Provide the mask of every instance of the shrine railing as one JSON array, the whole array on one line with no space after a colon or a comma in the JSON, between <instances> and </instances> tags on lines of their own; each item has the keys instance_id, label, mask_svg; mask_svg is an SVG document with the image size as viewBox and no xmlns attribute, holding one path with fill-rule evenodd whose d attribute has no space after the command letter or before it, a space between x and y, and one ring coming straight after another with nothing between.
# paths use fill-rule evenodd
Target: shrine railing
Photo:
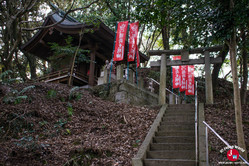
<instances>
[{"instance_id":1,"label":"shrine railing","mask_svg":"<svg viewBox=\"0 0 249 166\"><path fill-rule=\"evenodd\" d=\"M178 102L178 98L180 98L180 96L179 96L167 88L164 89L170 93L175 96L175 104L179 103ZM150 81L157 83L155 84L159 85L161 84L152 78L146 77L147 79L152 80Z\"/></svg>"},{"instance_id":2,"label":"shrine railing","mask_svg":"<svg viewBox=\"0 0 249 166\"><path fill-rule=\"evenodd\" d=\"M66 78L70 76L70 68L67 68L60 70L50 73L47 74L43 76L36 79L35 81L38 82L43 82L41 81L47 82L51 82L62 79ZM80 81L88 84L89 76L88 76L85 74L81 72L76 70L76 72L75 70L72 76L77 79L80 80ZM95 85L97 82L97 77L95 77L94 79L95 81Z\"/></svg>"},{"instance_id":3,"label":"shrine railing","mask_svg":"<svg viewBox=\"0 0 249 166\"><path fill-rule=\"evenodd\" d=\"M45 76L40 77L35 80L37 82L45 81L45 82L49 80L53 81L54 80L59 78L59 79L67 77L69 74L69 72L70 68L67 68L60 70L43 75Z\"/></svg>"}]
</instances>

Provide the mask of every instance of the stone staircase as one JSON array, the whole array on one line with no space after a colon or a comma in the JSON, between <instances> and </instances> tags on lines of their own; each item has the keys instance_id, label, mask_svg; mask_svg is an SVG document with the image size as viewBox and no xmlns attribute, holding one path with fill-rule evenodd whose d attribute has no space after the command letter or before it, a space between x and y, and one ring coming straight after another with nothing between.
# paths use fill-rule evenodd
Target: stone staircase
<instances>
[{"instance_id":1,"label":"stone staircase","mask_svg":"<svg viewBox=\"0 0 249 166\"><path fill-rule=\"evenodd\" d=\"M193 104L180 104L178 105L170 105L166 111L160 124L158 130L155 135L143 163L146 166L195 166L195 125L194 121L195 117L195 109Z\"/></svg>"}]
</instances>

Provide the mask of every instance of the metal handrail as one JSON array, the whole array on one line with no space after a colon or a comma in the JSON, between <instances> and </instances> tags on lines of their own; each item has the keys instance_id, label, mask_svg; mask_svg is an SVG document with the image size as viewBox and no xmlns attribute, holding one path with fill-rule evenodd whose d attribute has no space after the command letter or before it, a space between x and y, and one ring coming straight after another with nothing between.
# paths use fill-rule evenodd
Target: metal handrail
<instances>
[{"instance_id":1,"label":"metal handrail","mask_svg":"<svg viewBox=\"0 0 249 166\"><path fill-rule=\"evenodd\" d=\"M198 165L198 125L197 127L198 123L197 125L198 121L198 117L197 119L198 115L198 100L197 87L198 83L197 85L197 80L195 83L195 145L196 161L196 166Z\"/></svg>"},{"instance_id":2,"label":"metal handrail","mask_svg":"<svg viewBox=\"0 0 249 166\"><path fill-rule=\"evenodd\" d=\"M222 142L226 145L228 146L226 147L231 147L231 145L226 141L212 128L204 121L202 122L205 124L206 128L206 156L207 154L206 159L206 164L207 166L209 165L208 158L208 129L210 129ZM239 157L239 158L245 162L245 164L249 165L249 162L244 159L240 154Z\"/></svg>"},{"instance_id":3,"label":"metal handrail","mask_svg":"<svg viewBox=\"0 0 249 166\"><path fill-rule=\"evenodd\" d=\"M169 92L174 95L175 95L176 99L175 103L176 101L176 104L178 104L178 96L180 99L180 96L179 96L173 92L171 91L167 88L164 89ZM152 78L146 77L147 79L151 80L157 84L159 85L161 84Z\"/></svg>"},{"instance_id":4,"label":"metal handrail","mask_svg":"<svg viewBox=\"0 0 249 166\"><path fill-rule=\"evenodd\" d=\"M165 88L166 90L177 97L181 97L179 96L173 92L171 91L167 88ZM146 77L146 78L151 80L157 84L159 85L161 84L152 78Z\"/></svg>"}]
</instances>

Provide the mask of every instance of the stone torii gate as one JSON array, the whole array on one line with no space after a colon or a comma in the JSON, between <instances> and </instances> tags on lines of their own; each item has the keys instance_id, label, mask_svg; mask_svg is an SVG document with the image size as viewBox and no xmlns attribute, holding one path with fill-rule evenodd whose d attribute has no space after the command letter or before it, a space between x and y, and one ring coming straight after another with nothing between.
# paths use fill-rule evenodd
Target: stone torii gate
<instances>
[{"instance_id":1,"label":"stone torii gate","mask_svg":"<svg viewBox=\"0 0 249 166\"><path fill-rule=\"evenodd\" d=\"M222 59L221 57L215 58L210 57L210 52L217 52L222 50L224 46L216 46L212 47L206 47L190 49L167 50L153 50L149 51L150 56L156 55L161 56L161 61L155 61L150 64L152 67L160 66L160 78L159 99L159 104L165 104L166 102L166 90L165 92L166 84L166 66L171 66L190 65L201 64L205 64L205 86L206 104L213 104L213 93L212 80L211 73L210 64L213 64L222 63ZM189 54L204 54L204 58L196 59L189 59ZM166 57L172 55L181 55L181 60L174 60L166 59L168 58Z\"/></svg>"}]
</instances>

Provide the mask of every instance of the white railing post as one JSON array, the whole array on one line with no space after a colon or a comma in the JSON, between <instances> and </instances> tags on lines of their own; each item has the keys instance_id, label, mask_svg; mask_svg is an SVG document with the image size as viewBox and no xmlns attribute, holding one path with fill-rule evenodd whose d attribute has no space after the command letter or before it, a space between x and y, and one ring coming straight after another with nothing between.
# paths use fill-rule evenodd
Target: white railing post
<instances>
[{"instance_id":1,"label":"white railing post","mask_svg":"<svg viewBox=\"0 0 249 166\"><path fill-rule=\"evenodd\" d=\"M198 121L198 117L197 119L198 115L198 103L197 88L197 80L195 83L195 145L196 159L196 166L198 163L198 127L197 125Z\"/></svg>"},{"instance_id":2,"label":"white railing post","mask_svg":"<svg viewBox=\"0 0 249 166\"><path fill-rule=\"evenodd\" d=\"M205 129L206 139L206 166L209 166L209 155L208 152L209 154L208 145L208 128L206 125Z\"/></svg>"}]
</instances>

